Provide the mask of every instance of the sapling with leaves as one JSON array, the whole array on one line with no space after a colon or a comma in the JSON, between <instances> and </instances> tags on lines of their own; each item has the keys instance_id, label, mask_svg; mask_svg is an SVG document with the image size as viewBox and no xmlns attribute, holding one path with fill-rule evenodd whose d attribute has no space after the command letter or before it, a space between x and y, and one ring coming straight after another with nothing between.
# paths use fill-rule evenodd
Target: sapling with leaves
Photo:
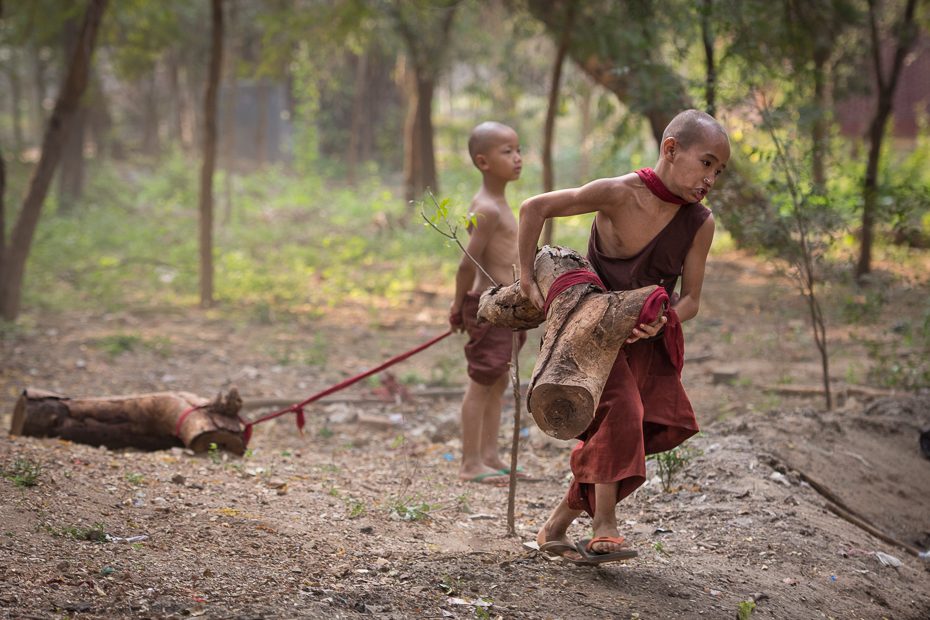
<instances>
[{"instance_id":1,"label":"sapling with leaves","mask_svg":"<svg viewBox=\"0 0 930 620\"><path fill-rule=\"evenodd\" d=\"M760 95L758 109L761 119L761 129L767 132L772 141L774 151L763 155L773 163L776 173L769 182L770 196L773 204L780 204L779 215L769 223L786 242L774 250L774 257L787 265L799 291L806 299L811 319L812 332L821 360L826 407L829 411L833 407L829 375L829 357L826 324L817 291L823 286L819 269L825 253L834 242L834 234L843 224L835 203L820 184L813 182L807 164L813 153L813 146L804 152L805 141L795 134L798 130L790 120L795 111L789 104L777 109L764 95Z\"/></svg>"}]
</instances>

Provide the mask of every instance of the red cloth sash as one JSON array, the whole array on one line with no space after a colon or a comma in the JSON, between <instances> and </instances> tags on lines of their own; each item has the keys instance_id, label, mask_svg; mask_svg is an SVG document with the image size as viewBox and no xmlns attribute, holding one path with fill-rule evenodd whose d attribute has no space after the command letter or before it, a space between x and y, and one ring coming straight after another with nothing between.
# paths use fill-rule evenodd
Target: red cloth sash
<instances>
[{"instance_id":1,"label":"red cloth sash","mask_svg":"<svg viewBox=\"0 0 930 620\"><path fill-rule=\"evenodd\" d=\"M680 378L684 359L684 343L682 326L676 312L669 306L669 297L665 289L660 287L655 290L646 301L637 321L637 325L642 324L652 324L658 317L664 306L667 322L664 327L664 339L672 362L677 370Z\"/></svg>"},{"instance_id":2,"label":"red cloth sash","mask_svg":"<svg viewBox=\"0 0 930 620\"><path fill-rule=\"evenodd\" d=\"M543 313L547 313L550 305L558 295L574 285L586 283L594 284L605 291L608 290L597 274L587 270L573 270L565 273L558 277L550 287L546 299Z\"/></svg>"},{"instance_id":3,"label":"red cloth sash","mask_svg":"<svg viewBox=\"0 0 930 620\"><path fill-rule=\"evenodd\" d=\"M635 172L642 180L650 191L661 200L671 203L680 205L691 204L691 202L680 198L669 191L654 170L650 168L644 168Z\"/></svg>"}]
</instances>

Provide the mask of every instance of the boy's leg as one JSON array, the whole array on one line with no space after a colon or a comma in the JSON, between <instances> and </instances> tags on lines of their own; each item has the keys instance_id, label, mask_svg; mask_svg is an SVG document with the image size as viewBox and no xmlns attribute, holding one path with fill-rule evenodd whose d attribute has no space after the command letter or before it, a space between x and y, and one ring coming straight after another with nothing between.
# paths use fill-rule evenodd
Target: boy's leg
<instances>
[{"instance_id":1,"label":"boy's leg","mask_svg":"<svg viewBox=\"0 0 930 620\"><path fill-rule=\"evenodd\" d=\"M618 537L619 533L616 513L617 497L619 482L595 484L595 500L593 524L593 531L594 537ZM622 545L610 542L598 542L592 544L591 550L597 553L604 554L629 550L633 547L625 539Z\"/></svg>"},{"instance_id":2,"label":"boy's leg","mask_svg":"<svg viewBox=\"0 0 930 620\"><path fill-rule=\"evenodd\" d=\"M493 391L499 382L486 386L469 379L468 386L462 404L461 415L462 437L462 460L458 475L459 479L465 481L471 481L480 475L485 477L475 482L504 483L509 479L505 476L485 476L491 473L497 473L499 468L486 465L481 454L484 443L485 427L484 421L488 403L492 396ZM497 436L495 428L494 442L496 447Z\"/></svg>"},{"instance_id":3,"label":"boy's leg","mask_svg":"<svg viewBox=\"0 0 930 620\"><path fill-rule=\"evenodd\" d=\"M490 388L482 419L482 428L480 440L480 452L483 463L487 466L496 470L509 468L509 464L504 462L500 457L499 448L499 435L502 407L503 395L510 382L509 373L504 373Z\"/></svg>"},{"instance_id":4,"label":"boy's leg","mask_svg":"<svg viewBox=\"0 0 930 620\"><path fill-rule=\"evenodd\" d=\"M567 504L568 494L566 494L537 534L537 544L541 546L546 542L561 541L573 545L567 534L567 529L577 517L581 514L582 510L573 510ZM554 551L550 552L575 560L583 560L580 554L573 550L563 551Z\"/></svg>"}]
</instances>

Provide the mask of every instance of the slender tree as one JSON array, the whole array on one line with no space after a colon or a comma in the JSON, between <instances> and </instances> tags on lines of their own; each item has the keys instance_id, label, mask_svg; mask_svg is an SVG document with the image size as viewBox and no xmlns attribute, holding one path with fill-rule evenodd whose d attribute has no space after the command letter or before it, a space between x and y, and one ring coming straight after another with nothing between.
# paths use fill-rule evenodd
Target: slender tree
<instances>
[{"instance_id":1,"label":"slender tree","mask_svg":"<svg viewBox=\"0 0 930 620\"><path fill-rule=\"evenodd\" d=\"M552 192L555 185L552 163L552 150L555 119L559 103L559 93L562 69L571 41L572 29L577 1L571 0L567 6L564 18L564 28L554 61L544 131L542 160L543 168L543 192ZM551 245L553 240L554 219L550 218L545 222L541 236L541 245Z\"/></svg>"},{"instance_id":2,"label":"slender tree","mask_svg":"<svg viewBox=\"0 0 930 620\"><path fill-rule=\"evenodd\" d=\"M2 266L2 261L5 251L5 205L4 200L5 194L6 174L5 163L3 155L2 148L0 148L0 266ZM4 17L2 0L0 0L0 24ZM18 105L18 98L14 96L13 106L14 110Z\"/></svg>"},{"instance_id":3,"label":"slender tree","mask_svg":"<svg viewBox=\"0 0 930 620\"><path fill-rule=\"evenodd\" d=\"M904 60L916 39L917 31L914 16L917 0L907 0L902 17L893 30L898 34L890 70L882 62L881 47L883 42L879 34L878 15L878 0L868 0L868 10L873 68L876 82L877 98L876 110L869 128L868 136L870 144L867 164L863 187L863 196L864 200L862 217L860 254L856 269L856 280L863 284L871 271L871 255L876 214L879 160L887 122L892 112L894 97Z\"/></svg>"},{"instance_id":4,"label":"slender tree","mask_svg":"<svg viewBox=\"0 0 930 620\"><path fill-rule=\"evenodd\" d=\"M212 0L212 40L209 70L205 88L204 107L203 158L200 179L199 206L200 270L200 302L202 307L210 307L213 303L213 262L212 258L213 208L213 177L215 166L217 131L217 97L222 68L223 44L223 0Z\"/></svg>"},{"instance_id":5,"label":"slender tree","mask_svg":"<svg viewBox=\"0 0 930 620\"><path fill-rule=\"evenodd\" d=\"M21 291L26 262L42 208L64 145L69 127L87 85L94 47L99 27L109 0L89 0L82 23L57 100L47 124L42 143L41 155L30 179L9 243L0 261L0 317L8 321L16 320L20 310Z\"/></svg>"},{"instance_id":6,"label":"slender tree","mask_svg":"<svg viewBox=\"0 0 930 620\"><path fill-rule=\"evenodd\" d=\"M388 0L386 8L406 48L408 109L404 135L405 152L404 165L405 198L412 201L420 197L426 189L438 190L433 140L432 103L435 87L441 72L445 67L446 49L458 3L447 0L443 5L425 8L405 0Z\"/></svg>"}]
</instances>

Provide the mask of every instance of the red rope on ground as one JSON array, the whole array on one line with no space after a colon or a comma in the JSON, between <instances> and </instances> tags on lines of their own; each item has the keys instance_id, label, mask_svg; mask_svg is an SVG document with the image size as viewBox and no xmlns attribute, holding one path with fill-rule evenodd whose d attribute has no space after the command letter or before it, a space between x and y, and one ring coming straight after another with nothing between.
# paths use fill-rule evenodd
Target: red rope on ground
<instances>
[{"instance_id":1,"label":"red rope on ground","mask_svg":"<svg viewBox=\"0 0 930 620\"><path fill-rule=\"evenodd\" d=\"M289 412L296 412L297 416L296 422L301 435L305 422L303 407L325 396L342 390L362 380L414 355L438 342L454 332L450 330L421 345L387 361L377 367L355 376L312 396L301 402L276 412L269 414L251 422L247 422L239 416L240 422L244 425L243 434L244 445L247 446L252 434L252 427L256 424L275 418Z\"/></svg>"}]
</instances>

